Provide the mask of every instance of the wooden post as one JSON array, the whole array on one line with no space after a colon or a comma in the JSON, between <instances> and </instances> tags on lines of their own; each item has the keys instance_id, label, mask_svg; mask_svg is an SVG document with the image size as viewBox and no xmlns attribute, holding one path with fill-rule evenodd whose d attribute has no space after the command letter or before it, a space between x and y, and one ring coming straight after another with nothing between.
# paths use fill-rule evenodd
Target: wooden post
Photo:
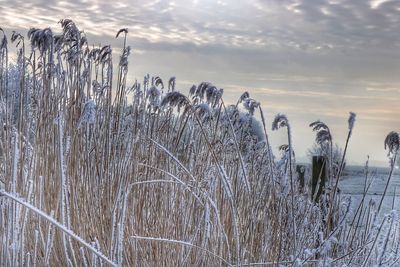
<instances>
[{"instance_id":1,"label":"wooden post","mask_svg":"<svg viewBox=\"0 0 400 267\"><path fill-rule=\"evenodd\" d=\"M319 199L319 198L325 189L325 186L327 177L326 166L327 161L325 157L323 156L313 156L312 161L312 168L311 193L311 197L316 203Z\"/></svg>"},{"instance_id":2,"label":"wooden post","mask_svg":"<svg viewBox=\"0 0 400 267\"><path fill-rule=\"evenodd\" d=\"M296 172L298 176L298 178L300 185L300 192L302 192L305 184L305 173L306 167L303 165L297 165L296 168Z\"/></svg>"}]
</instances>

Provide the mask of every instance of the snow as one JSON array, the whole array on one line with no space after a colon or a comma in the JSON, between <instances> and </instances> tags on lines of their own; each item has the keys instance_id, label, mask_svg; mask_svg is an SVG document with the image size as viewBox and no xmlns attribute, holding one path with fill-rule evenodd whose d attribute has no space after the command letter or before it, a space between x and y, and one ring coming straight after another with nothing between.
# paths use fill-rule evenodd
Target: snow
<instances>
[{"instance_id":1,"label":"snow","mask_svg":"<svg viewBox=\"0 0 400 267\"><path fill-rule=\"evenodd\" d=\"M352 196L351 210L356 210L362 198L365 180L364 167L350 166L346 168L343 176L339 182L339 188L343 196ZM371 174L368 179L374 178L370 188L365 198L365 203L368 204L371 200L378 204L385 187L389 173L389 167L386 168L370 167ZM389 185L388 191L382 205L382 211L380 212L381 216L390 213L392 209L399 210L400 206L400 177L399 172L395 172ZM396 189L396 195L394 194Z\"/></svg>"}]
</instances>

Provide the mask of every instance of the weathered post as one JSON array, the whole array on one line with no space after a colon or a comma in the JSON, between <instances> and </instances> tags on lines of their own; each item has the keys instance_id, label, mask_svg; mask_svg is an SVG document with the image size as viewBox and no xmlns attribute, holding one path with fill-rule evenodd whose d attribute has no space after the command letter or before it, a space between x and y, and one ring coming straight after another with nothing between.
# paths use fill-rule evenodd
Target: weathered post
<instances>
[{"instance_id":1,"label":"weathered post","mask_svg":"<svg viewBox=\"0 0 400 267\"><path fill-rule=\"evenodd\" d=\"M312 168L311 193L311 197L316 203L319 199L319 198L325 189L326 179L327 179L326 166L327 161L325 157L323 156L313 156L312 161Z\"/></svg>"},{"instance_id":2,"label":"weathered post","mask_svg":"<svg viewBox=\"0 0 400 267\"><path fill-rule=\"evenodd\" d=\"M305 183L305 173L306 167L303 165L297 165L296 168L296 172L298 176L298 178L300 185L300 192L303 192L304 187Z\"/></svg>"}]
</instances>

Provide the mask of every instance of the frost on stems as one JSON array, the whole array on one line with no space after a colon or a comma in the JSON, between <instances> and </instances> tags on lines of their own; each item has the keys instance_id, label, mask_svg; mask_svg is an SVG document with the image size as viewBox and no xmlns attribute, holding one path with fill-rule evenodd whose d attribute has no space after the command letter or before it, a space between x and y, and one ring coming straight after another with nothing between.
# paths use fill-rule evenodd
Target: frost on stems
<instances>
[{"instance_id":1,"label":"frost on stems","mask_svg":"<svg viewBox=\"0 0 400 267\"><path fill-rule=\"evenodd\" d=\"M119 59L118 78L113 77L112 48L107 46L89 48L86 37L71 20L63 20L61 34L53 35L49 29L31 29L28 37L33 51L28 59L23 52L23 36L16 33L11 38L18 48L18 64L12 67L7 64L7 40L4 34L0 43L0 113L4 130L0 132L0 179L8 189L30 199L27 203L49 211L63 222L64 230L74 229L79 236L91 238L93 250L106 249L115 264L137 265L214 266L219 264L240 266L275 265L301 266L305 258L310 257L306 264L337 265L362 263L379 229L376 208L369 205L362 206L360 224L368 224L362 231L343 220L346 216L346 210L338 199L328 206L328 194L320 205L310 202L305 193L300 194L292 182L292 199L285 194L290 193L288 163L294 155L289 132L287 145L281 147L282 161L276 165L268 142L262 110L258 102L250 98L248 91L242 94L235 105L226 105L222 99L223 90L207 82L192 87L188 97L176 91L174 77L164 84L160 77L145 76L143 84L136 81L132 87L126 88L129 48L125 44L127 31L123 28L116 35L125 38L122 55ZM65 244L57 226L37 218L36 212L25 213L21 206L2 196L0 200L0 223L5 229L0 242L0 259L6 259L8 266L25 265L52 265L57 258L65 265L108 265L84 245L71 243L69 235ZM367 264L385 265L389 263L388 255L399 258L398 227L397 222L389 233L384 227ZM318 144L327 143L331 138L329 128L321 122L316 122L313 126ZM12 130L17 119L18 109L24 112L16 152ZM393 157L398 149L398 134L384 144ZM59 136L50 121L61 114L65 119ZM275 118L273 128L290 127L284 114ZM333 228L326 232L326 210L332 206ZM259 108L266 139L262 138L254 114ZM135 234L147 233L155 238L128 237L134 229ZM354 246L346 244L345 237L354 233ZM128 185L135 185L130 199L124 191ZM116 87L119 93L114 102L109 99ZM76 125L92 124L84 130L78 130ZM13 161L19 158L16 170L13 175ZM354 116L349 122L349 131L354 127ZM46 76L49 65L56 71ZM26 187L31 178L33 182L33 190ZM53 64L48 61L53 53L55 57ZM25 86L20 86L22 78L26 78ZM160 243L155 246L142 240ZM22 110L18 103L23 99Z\"/></svg>"},{"instance_id":2,"label":"frost on stems","mask_svg":"<svg viewBox=\"0 0 400 267\"><path fill-rule=\"evenodd\" d=\"M209 121L212 117L212 111L210 107L207 103L202 103L194 106L194 110L200 119L202 119L202 121Z\"/></svg>"},{"instance_id":3,"label":"frost on stems","mask_svg":"<svg viewBox=\"0 0 400 267\"><path fill-rule=\"evenodd\" d=\"M169 239L165 238L148 237L140 236L132 236L129 238L140 240L145 240L163 242L179 244L185 246L193 247L204 250L204 251L217 258L229 266L233 266L223 258L222 258L216 254L211 251L205 249L185 241Z\"/></svg>"},{"instance_id":4,"label":"frost on stems","mask_svg":"<svg viewBox=\"0 0 400 267\"><path fill-rule=\"evenodd\" d=\"M123 54L121 56L119 65L123 68L124 71L127 71L128 63L128 58L130 54L131 47L129 46L128 46L123 50Z\"/></svg>"},{"instance_id":5,"label":"frost on stems","mask_svg":"<svg viewBox=\"0 0 400 267\"><path fill-rule=\"evenodd\" d=\"M106 90L111 88L107 85L101 86L100 84L97 80L93 80L92 83L92 89L94 94L102 96Z\"/></svg>"},{"instance_id":6,"label":"frost on stems","mask_svg":"<svg viewBox=\"0 0 400 267\"><path fill-rule=\"evenodd\" d=\"M295 254L297 249L296 247L297 239L296 233L297 235L297 230L295 211L295 183L293 179L293 166L294 162L292 142L291 129L290 125L286 116L287 115L281 114L277 114L274 119L272 125L272 130L277 130L280 128L285 127L287 128L288 144L288 156L289 160L288 165L290 179L291 195L291 207L290 205L291 211L292 222L293 242L293 250ZM284 175L288 175L286 171Z\"/></svg>"},{"instance_id":7,"label":"frost on stems","mask_svg":"<svg viewBox=\"0 0 400 267\"><path fill-rule=\"evenodd\" d=\"M399 135L397 132L391 131L387 136L384 143L385 145L385 149L388 149L388 156L390 160L390 170L384 190L382 195L380 201L377 211L377 213L379 213L381 209L382 204L386 195L390 182L394 172L395 166L396 161L400 144L400 140Z\"/></svg>"},{"instance_id":8,"label":"frost on stems","mask_svg":"<svg viewBox=\"0 0 400 267\"><path fill-rule=\"evenodd\" d=\"M78 127L79 127L83 124L94 124L96 120L96 106L95 102L91 99L89 99L89 100L85 102L83 109L82 114L80 118L78 123Z\"/></svg>"},{"instance_id":9,"label":"frost on stems","mask_svg":"<svg viewBox=\"0 0 400 267\"><path fill-rule=\"evenodd\" d=\"M0 190L0 196L4 196L20 204L26 208L30 210L39 216L45 219L53 225L62 231L66 234L74 239L80 243L96 255L111 265L116 267L119 266L110 260L98 250L92 246L90 245L72 231L69 229L64 225L58 222L51 216L38 209L24 200L17 197L12 194L2 190L1 192Z\"/></svg>"}]
</instances>

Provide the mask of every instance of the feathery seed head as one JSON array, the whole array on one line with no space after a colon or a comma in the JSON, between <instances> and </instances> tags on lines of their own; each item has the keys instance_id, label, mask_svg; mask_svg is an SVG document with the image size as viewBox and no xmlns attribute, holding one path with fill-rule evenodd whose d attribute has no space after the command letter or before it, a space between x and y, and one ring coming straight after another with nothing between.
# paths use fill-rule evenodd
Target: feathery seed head
<instances>
[{"instance_id":1,"label":"feathery seed head","mask_svg":"<svg viewBox=\"0 0 400 267\"><path fill-rule=\"evenodd\" d=\"M97 60L98 58L99 52L100 54L100 49L98 48L94 48L91 50L90 51L88 55L88 59Z\"/></svg>"},{"instance_id":2,"label":"feathery seed head","mask_svg":"<svg viewBox=\"0 0 400 267\"><path fill-rule=\"evenodd\" d=\"M219 89L210 83L208 82L202 82L197 87L193 85L190 90L190 94L191 96L192 94L193 98L201 99L205 99L213 107L214 107L218 104L222 97L223 93L223 89Z\"/></svg>"},{"instance_id":3,"label":"feathery seed head","mask_svg":"<svg viewBox=\"0 0 400 267\"><path fill-rule=\"evenodd\" d=\"M4 35L1 42L0 46L0 50L7 49L7 45L8 43L6 35Z\"/></svg>"},{"instance_id":4,"label":"feathery seed head","mask_svg":"<svg viewBox=\"0 0 400 267\"><path fill-rule=\"evenodd\" d=\"M0 31L3 33L3 37L0 45L0 50L7 49L7 45L8 43L7 38L3 29L0 27Z\"/></svg>"},{"instance_id":5,"label":"feathery seed head","mask_svg":"<svg viewBox=\"0 0 400 267\"><path fill-rule=\"evenodd\" d=\"M103 46L101 50L99 52L98 60L102 63L104 63L108 61L111 61L112 51L111 46L109 45L105 45L107 46Z\"/></svg>"},{"instance_id":6,"label":"feathery seed head","mask_svg":"<svg viewBox=\"0 0 400 267\"><path fill-rule=\"evenodd\" d=\"M65 35L69 35L74 36L80 35L80 31L79 30L75 24L71 19L63 19L59 21L63 29Z\"/></svg>"},{"instance_id":7,"label":"feathery seed head","mask_svg":"<svg viewBox=\"0 0 400 267\"><path fill-rule=\"evenodd\" d=\"M173 107L177 107L179 112L181 108L184 108L184 113L186 113L191 106L190 107L190 102L188 98L181 93L177 91L173 91L166 94L166 95L162 100L160 105L162 106L169 105Z\"/></svg>"},{"instance_id":8,"label":"feathery seed head","mask_svg":"<svg viewBox=\"0 0 400 267\"><path fill-rule=\"evenodd\" d=\"M83 35L80 40L80 46L81 48L86 44L88 43L86 35Z\"/></svg>"},{"instance_id":9,"label":"feathery seed head","mask_svg":"<svg viewBox=\"0 0 400 267\"><path fill-rule=\"evenodd\" d=\"M289 151L289 147L288 144L283 144L279 146L278 150L282 152L288 152Z\"/></svg>"},{"instance_id":10,"label":"feathery seed head","mask_svg":"<svg viewBox=\"0 0 400 267\"><path fill-rule=\"evenodd\" d=\"M250 97L249 93L246 91L240 96L239 101L240 102L242 102L246 99Z\"/></svg>"},{"instance_id":11,"label":"feathery seed head","mask_svg":"<svg viewBox=\"0 0 400 267\"><path fill-rule=\"evenodd\" d=\"M286 127L290 124L288 124L288 120L286 116L287 115L281 114L277 114L274 119L273 123L272 124L272 130L276 130L282 127Z\"/></svg>"},{"instance_id":12,"label":"feathery seed head","mask_svg":"<svg viewBox=\"0 0 400 267\"><path fill-rule=\"evenodd\" d=\"M352 132L356 118L356 113L352 112L349 112L350 116L349 114L348 125L349 131Z\"/></svg>"},{"instance_id":13,"label":"feathery seed head","mask_svg":"<svg viewBox=\"0 0 400 267\"><path fill-rule=\"evenodd\" d=\"M121 29L117 32L115 39L116 38L118 38L121 33L125 33L125 35L128 33L128 29L127 28L123 28Z\"/></svg>"},{"instance_id":14,"label":"feathery seed head","mask_svg":"<svg viewBox=\"0 0 400 267\"><path fill-rule=\"evenodd\" d=\"M192 86L189 91L189 94L193 96L194 94L195 96L196 91L196 87L197 89L196 85L192 85Z\"/></svg>"},{"instance_id":15,"label":"feathery seed head","mask_svg":"<svg viewBox=\"0 0 400 267\"><path fill-rule=\"evenodd\" d=\"M248 110L251 115L254 115L255 109L259 107L260 103L251 98L245 98L243 102L243 104L246 110Z\"/></svg>"},{"instance_id":16,"label":"feathery seed head","mask_svg":"<svg viewBox=\"0 0 400 267\"><path fill-rule=\"evenodd\" d=\"M323 122L322 122L318 120L316 121L311 123L309 126L313 128L313 131L317 132L316 137L316 144L317 142L320 146L321 145L326 142L331 142L332 140L332 138L329 127Z\"/></svg>"},{"instance_id":17,"label":"feathery seed head","mask_svg":"<svg viewBox=\"0 0 400 267\"><path fill-rule=\"evenodd\" d=\"M388 156L396 154L398 152L400 145L400 140L399 133L392 131L386 136L384 143L384 144L385 149L388 149Z\"/></svg>"},{"instance_id":18,"label":"feathery seed head","mask_svg":"<svg viewBox=\"0 0 400 267\"><path fill-rule=\"evenodd\" d=\"M160 88L161 90L164 89L164 85L162 80L161 78L157 76L157 77L154 78L154 84L157 88L160 84L161 88Z\"/></svg>"},{"instance_id":19,"label":"feathery seed head","mask_svg":"<svg viewBox=\"0 0 400 267\"><path fill-rule=\"evenodd\" d=\"M176 78L174 77L172 77L169 79L168 86L169 91L174 91L175 89Z\"/></svg>"},{"instance_id":20,"label":"feathery seed head","mask_svg":"<svg viewBox=\"0 0 400 267\"><path fill-rule=\"evenodd\" d=\"M155 86L153 86L149 89L148 93L149 101L150 101L150 105L154 107L158 107L160 103L160 99L161 93L159 89Z\"/></svg>"},{"instance_id":21,"label":"feathery seed head","mask_svg":"<svg viewBox=\"0 0 400 267\"><path fill-rule=\"evenodd\" d=\"M214 86L211 86L206 89L206 98L208 103L212 104L213 107L215 107L219 102L222 97L223 93L223 89L218 89Z\"/></svg>"},{"instance_id":22,"label":"feathery seed head","mask_svg":"<svg viewBox=\"0 0 400 267\"><path fill-rule=\"evenodd\" d=\"M330 142L332 139L331 135L329 131L324 129L321 129L321 130L317 132L316 137L316 142L321 145L327 142Z\"/></svg>"},{"instance_id":23,"label":"feathery seed head","mask_svg":"<svg viewBox=\"0 0 400 267\"><path fill-rule=\"evenodd\" d=\"M313 131L319 131L320 129L324 129L329 130L328 126L323 122L322 122L319 120L312 122L309 126L313 128Z\"/></svg>"},{"instance_id":24,"label":"feathery seed head","mask_svg":"<svg viewBox=\"0 0 400 267\"><path fill-rule=\"evenodd\" d=\"M19 33L18 33L15 31L14 30L11 37L11 41L12 43L17 42L16 46L18 47L20 44L20 43L24 41L24 37Z\"/></svg>"},{"instance_id":25,"label":"feathery seed head","mask_svg":"<svg viewBox=\"0 0 400 267\"><path fill-rule=\"evenodd\" d=\"M61 25L63 29L62 38L59 40L62 40L62 43L69 46L69 50L74 49L72 50L77 50L82 47L82 46L85 42L85 40L84 39L82 43L81 37L81 33L73 21L69 19L64 19L59 22Z\"/></svg>"},{"instance_id":26,"label":"feathery seed head","mask_svg":"<svg viewBox=\"0 0 400 267\"><path fill-rule=\"evenodd\" d=\"M38 48L40 52L41 56L42 55L51 48L51 46L53 43L53 34L50 28L46 28L42 30L35 28L31 28L28 32L28 38L29 38L31 42L32 48Z\"/></svg>"}]
</instances>

